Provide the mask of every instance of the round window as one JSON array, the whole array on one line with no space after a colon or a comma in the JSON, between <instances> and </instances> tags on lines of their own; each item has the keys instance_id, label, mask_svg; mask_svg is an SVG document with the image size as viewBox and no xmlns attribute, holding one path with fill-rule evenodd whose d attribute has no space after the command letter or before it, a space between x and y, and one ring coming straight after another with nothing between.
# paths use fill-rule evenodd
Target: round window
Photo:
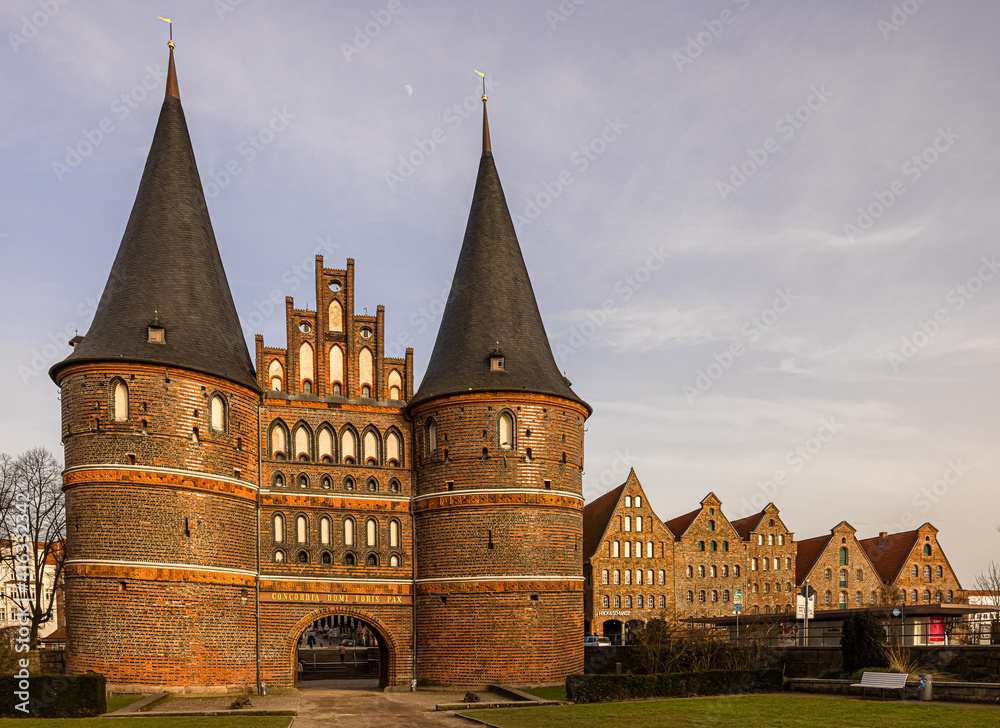
<instances>
[{"instance_id":1,"label":"round window","mask_svg":"<svg viewBox=\"0 0 1000 728\"><path fill-rule=\"evenodd\" d=\"M299 326L300 331L304 333L311 333L312 329L311 325L307 322L302 322Z\"/></svg>"},{"instance_id":2,"label":"round window","mask_svg":"<svg viewBox=\"0 0 1000 728\"><path fill-rule=\"evenodd\" d=\"M361 336L366 339L371 338L373 333L371 328L367 327L361 329Z\"/></svg>"}]
</instances>

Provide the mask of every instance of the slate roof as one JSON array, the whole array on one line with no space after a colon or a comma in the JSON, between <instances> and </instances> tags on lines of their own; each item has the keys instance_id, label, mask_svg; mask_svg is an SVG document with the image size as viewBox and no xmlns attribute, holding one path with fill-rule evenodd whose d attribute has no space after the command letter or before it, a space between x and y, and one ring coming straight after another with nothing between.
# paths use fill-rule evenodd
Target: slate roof
<instances>
[{"instance_id":1,"label":"slate roof","mask_svg":"<svg viewBox=\"0 0 1000 728\"><path fill-rule=\"evenodd\" d=\"M599 498L584 507L583 530L584 561L589 560L596 552L607 528L608 523L615 510L627 483L623 484L603 495Z\"/></svg>"},{"instance_id":2,"label":"slate roof","mask_svg":"<svg viewBox=\"0 0 1000 728\"><path fill-rule=\"evenodd\" d=\"M702 512L702 508L698 508L688 513L665 522L664 523L671 533L675 535L675 540L679 540L691 525L697 516Z\"/></svg>"},{"instance_id":3,"label":"slate roof","mask_svg":"<svg viewBox=\"0 0 1000 728\"><path fill-rule=\"evenodd\" d=\"M484 106L484 145L466 230L447 303L425 375L411 402L411 406L436 397L473 391L498 392L521 391L553 395L579 402L592 411L573 391L554 360L506 202L492 153L489 149L488 123ZM504 371L490 371L489 356L498 347L505 353Z\"/></svg>"},{"instance_id":4,"label":"slate roof","mask_svg":"<svg viewBox=\"0 0 1000 728\"><path fill-rule=\"evenodd\" d=\"M259 391L253 366L242 331L214 235L180 99L171 48L166 93L132 211L108 279L89 331L68 358L50 368L53 379L61 368L78 362L125 361L170 365L216 375ZM148 343L147 327L157 318L165 330L165 344Z\"/></svg>"},{"instance_id":5,"label":"slate roof","mask_svg":"<svg viewBox=\"0 0 1000 728\"><path fill-rule=\"evenodd\" d=\"M903 568L908 557L917 542L919 535L918 530L887 534L884 544L880 547L881 536L860 540L859 542L876 571L880 579L885 583L892 584Z\"/></svg>"}]
</instances>

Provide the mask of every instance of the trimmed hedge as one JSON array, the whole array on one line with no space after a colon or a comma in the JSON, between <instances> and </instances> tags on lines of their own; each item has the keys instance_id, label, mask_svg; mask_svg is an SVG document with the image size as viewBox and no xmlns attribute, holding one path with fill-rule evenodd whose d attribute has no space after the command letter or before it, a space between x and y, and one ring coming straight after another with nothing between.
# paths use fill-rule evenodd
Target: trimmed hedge
<instances>
[{"instance_id":1,"label":"trimmed hedge","mask_svg":"<svg viewBox=\"0 0 1000 728\"><path fill-rule=\"evenodd\" d=\"M0 717L8 718L27 717L56 718L77 718L99 716L107 711L106 680L104 676L92 673L71 676L38 674L25 678L16 675L0 675ZM19 705L23 707L27 699L29 712L17 709Z\"/></svg>"},{"instance_id":2,"label":"trimmed hedge","mask_svg":"<svg viewBox=\"0 0 1000 728\"><path fill-rule=\"evenodd\" d=\"M783 676L778 668L761 670L714 670L685 673L667 673L652 675L607 675L591 674L566 676L567 699L579 703L618 701L659 697L681 697L779 691L783 688Z\"/></svg>"}]
</instances>

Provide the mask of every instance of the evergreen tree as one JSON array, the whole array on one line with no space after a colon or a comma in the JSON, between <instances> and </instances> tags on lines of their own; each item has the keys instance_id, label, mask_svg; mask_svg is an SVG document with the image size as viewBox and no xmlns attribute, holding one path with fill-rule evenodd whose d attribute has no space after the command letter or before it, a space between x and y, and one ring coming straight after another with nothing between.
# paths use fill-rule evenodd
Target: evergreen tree
<instances>
[{"instance_id":1,"label":"evergreen tree","mask_svg":"<svg viewBox=\"0 0 1000 728\"><path fill-rule=\"evenodd\" d=\"M885 642L884 630L878 619L871 611L849 614L844 621L841 640L844 671L850 672L867 667L882 667L886 664L883 646Z\"/></svg>"}]
</instances>

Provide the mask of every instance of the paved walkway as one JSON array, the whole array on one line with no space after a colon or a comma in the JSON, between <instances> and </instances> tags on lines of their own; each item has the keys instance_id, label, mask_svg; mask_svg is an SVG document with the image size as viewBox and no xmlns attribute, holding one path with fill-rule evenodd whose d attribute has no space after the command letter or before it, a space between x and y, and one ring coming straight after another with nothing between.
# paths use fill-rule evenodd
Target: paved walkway
<instances>
[{"instance_id":1,"label":"paved walkway","mask_svg":"<svg viewBox=\"0 0 1000 728\"><path fill-rule=\"evenodd\" d=\"M435 711L435 705L441 703L460 702L465 692L436 691L400 692L381 692L370 690L346 689L302 689L299 695L298 715L291 724L291 728L329 728L369 726L373 728L428 728L442 726L460 726L468 728L474 724L449 712Z\"/></svg>"}]
</instances>

